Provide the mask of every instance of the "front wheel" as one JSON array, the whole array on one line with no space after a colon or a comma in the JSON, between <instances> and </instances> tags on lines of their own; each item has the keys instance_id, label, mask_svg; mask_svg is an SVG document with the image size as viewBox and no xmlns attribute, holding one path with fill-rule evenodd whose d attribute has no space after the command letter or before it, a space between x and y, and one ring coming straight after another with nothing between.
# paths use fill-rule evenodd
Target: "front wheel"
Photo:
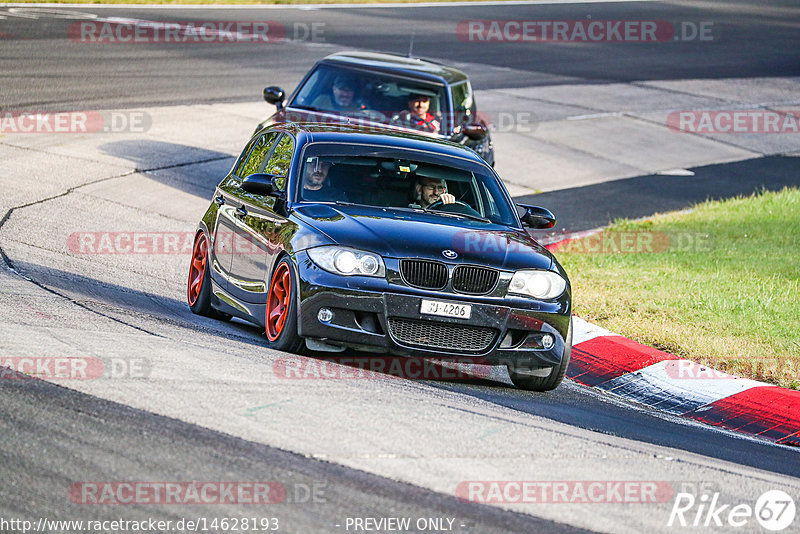
<instances>
[{"instance_id":1,"label":"front wheel","mask_svg":"<svg viewBox=\"0 0 800 534\"><path fill-rule=\"evenodd\" d=\"M561 363L557 366L552 368L548 376L535 376L529 373L519 372L511 365L507 366L510 379L515 386L524 390L544 392L555 389L562 382L570 362L572 346L572 319L570 319L570 324Z\"/></svg>"},{"instance_id":2,"label":"front wheel","mask_svg":"<svg viewBox=\"0 0 800 534\"><path fill-rule=\"evenodd\" d=\"M293 262L285 256L278 263L271 278L267 295L265 322L265 329L269 347L278 350L299 353L304 344L303 339L298 336L297 322L298 318L297 307L297 300L299 284Z\"/></svg>"}]
</instances>

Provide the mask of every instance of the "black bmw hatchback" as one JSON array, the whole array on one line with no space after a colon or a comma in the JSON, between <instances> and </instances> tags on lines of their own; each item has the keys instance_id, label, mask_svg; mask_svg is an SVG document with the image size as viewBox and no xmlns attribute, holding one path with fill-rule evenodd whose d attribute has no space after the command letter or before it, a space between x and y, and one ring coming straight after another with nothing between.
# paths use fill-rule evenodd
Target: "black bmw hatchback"
<instances>
[{"instance_id":1,"label":"black bmw hatchback","mask_svg":"<svg viewBox=\"0 0 800 534\"><path fill-rule=\"evenodd\" d=\"M462 145L414 134L339 125L280 123L261 130L250 140L229 174L222 180L197 230L188 280L188 302L193 312L220 318L240 317L264 328L268 347L293 352L354 350L436 358L467 358L475 363L507 366L512 381L523 389L551 390L561 382L569 362L572 341L571 290L568 277L555 258L526 232L525 227L548 228L556 222L549 210L530 206L515 206L494 170L476 153Z\"/></svg>"}]
</instances>

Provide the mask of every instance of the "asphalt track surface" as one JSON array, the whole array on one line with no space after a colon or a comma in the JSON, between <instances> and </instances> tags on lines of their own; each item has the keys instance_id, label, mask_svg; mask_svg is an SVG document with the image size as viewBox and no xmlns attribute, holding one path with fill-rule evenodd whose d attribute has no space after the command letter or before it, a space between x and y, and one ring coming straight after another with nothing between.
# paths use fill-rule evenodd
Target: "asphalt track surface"
<instances>
[{"instance_id":1,"label":"asphalt track surface","mask_svg":"<svg viewBox=\"0 0 800 534\"><path fill-rule=\"evenodd\" d=\"M269 447L270 438L246 439L185 420L161 415L37 380L0 380L0 513L2 517L124 519L251 515L248 506L194 507L157 506L90 507L73 504L65 497L72 482L94 480L280 480L290 489L325 482L325 503L286 503L273 509L287 532L335 532L343 518L372 516L455 517L462 532L571 532L587 522L585 508L561 508L562 522L538 509L523 512L459 501L449 493L403 482L400 476L382 476L335 461L322 461L283 445ZM744 76L799 76L797 25L786 19L795 3L787 2L726 2L696 5L681 2L485 7L430 8L269 11L267 18L289 22L325 22L325 54L330 46L405 52L411 28L416 30L415 54L486 65L488 70L472 75L476 88L519 87L543 84ZM800 474L797 451L643 410L570 383L547 395L524 393L496 379L397 383L394 396L414 395L431 408L446 401L465 413L481 409L498 411L489 430L523 428L518 421L508 423L509 412L535 421L542 462L558 463L560 438L572 465L564 468L562 481L598 475L590 466L603 465L610 474L641 461L641 478L663 476L664 468L653 468L644 458L674 461L677 480L743 494L771 483L775 487ZM314 45L276 47L279 53L264 53L263 45L116 48L112 46L93 48L63 41L69 20L0 19L0 32L25 39L0 41L4 109L124 108L130 106L249 100L268 82L290 88L317 58ZM27 291L38 291L70 310L67 324L80 331L82 321L118 332L136 331L178 341L188 340L249 361L260 357L260 332L241 323L220 323L191 316L183 302L121 276L116 285L68 265L52 264L35 250L21 256L16 250L4 259L31 282L5 270L1 279L4 287L32 286L13 294L27 304ZM663 182L636 178L536 195L552 203L567 230L589 229L620 216L636 217L684 207L691 202L796 183L796 162L778 157L695 169L700 186L688 189L680 177L662 177ZM722 33L712 46L683 43L655 45L548 46L538 50L534 61L511 46L475 46L451 38L456 21L464 19L583 18L590 15L596 19L635 18L680 21L713 20ZM161 10L102 10L103 14L155 20L251 20L265 17L261 11ZM208 152L209 168L198 175L175 169L170 185L184 192L209 199L220 175L230 166L230 155ZM598 518L597 531L627 531L631 516L621 514L618 521ZM437 430L434 423L430 435L416 437L399 428L381 429L401 439L430 443ZM141 160L146 169L147 154L124 146L110 148ZM665 516L635 524L655 531L664 530ZM333 435L344 442L371 434L362 420L359 433ZM320 409L326 398L309 394L308 410ZM599 206L594 210L570 210L569 205ZM2 220L11 225L22 210ZM68 205L52 213L62 215L73 208ZM223 388L209 394L225 396Z\"/></svg>"},{"instance_id":2,"label":"asphalt track surface","mask_svg":"<svg viewBox=\"0 0 800 534\"><path fill-rule=\"evenodd\" d=\"M800 76L800 34L796 31L797 7L793 0L764 2L728 0L714 3L674 2L594 3L589 4L432 7L420 8L284 9L157 9L73 8L69 10L106 16L161 21L248 21L265 19L279 22L292 35L296 24L305 29L323 23L318 42L295 41L311 48L289 46L285 43L217 45L164 43L152 45L106 46L64 41L73 19L28 19L16 16L0 21L3 82L3 106L12 109L108 109L144 105L250 100L267 85L277 84L289 90L326 49L317 46L326 45L332 50L355 48L403 54L408 51L413 32L413 54L457 64L465 61L486 69L469 69L476 88L485 89L571 83L601 84L610 82L707 78L783 76ZM472 20L659 20L673 25L711 23L713 42L696 40L648 43L535 43L531 44L464 42L455 35L459 21Z\"/></svg>"},{"instance_id":3,"label":"asphalt track surface","mask_svg":"<svg viewBox=\"0 0 800 534\"><path fill-rule=\"evenodd\" d=\"M49 511L46 504L64 501L64 489L75 480L106 480L111 469L126 460L134 465L126 470L131 480L184 480L187 473L199 481L226 480L280 481L287 489L287 499L268 511L283 519L290 516L282 528L292 532L324 532L332 530L331 517L379 516L390 510L399 517L454 517L470 531L492 533L538 531L568 533L587 531L520 514L511 513L489 506L475 506L449 496L408 485L244 440L172 419L156 416L115 403L104 401L44 382L22 379L7 382L0 390L4 438L3 463L12 469L1 491L5 517L27 515L32 503L37 503L36 512L54 519L59 516L88 517L80 505L73 503ZM156 516L160 519L177 521L184 517L209 517L201 505L185 507L140 505L126 508L124 518L135 522ZM240 507L222 505L217 511L220 517L237 517L243 515ZM117 519L120 513L110 510L94 515L94 519ZM91 450L91 457L78 462L69 460Z\"/></svg>"}]
</instances>

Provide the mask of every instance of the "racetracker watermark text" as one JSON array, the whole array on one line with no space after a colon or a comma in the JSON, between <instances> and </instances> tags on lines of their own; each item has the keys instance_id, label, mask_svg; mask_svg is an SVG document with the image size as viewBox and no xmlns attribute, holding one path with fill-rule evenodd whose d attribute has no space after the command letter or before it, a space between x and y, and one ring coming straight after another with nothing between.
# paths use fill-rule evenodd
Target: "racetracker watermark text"
<instances>
[{"instance_id":1,"label":"racetracker watermark text","mask_svg":"<svg viewBox=\"0 0 800 534\"><path fill-rule=\"evenodd\" d=\"M191 254L195 237L195 232L131 231L120 231L118 232L74 232L68 236L66 245L70 253L83 255L108 254L114 255L119 254L145 255L156 254ZM237 242L237 253L259 253L258 249L246 240L234 240L233 233L228 233L227 239L230 243ZM227 250L232 250L229 246Z\"/></svg>"},{"instance_id":2,"label":"racetracker watermark text","mask_svg":"<svg viewBox=\"0 0 800 534\"><path fill-rule=\"evenodd\" d=\"M402 128L405 127L392 122L392 117L399 111L395 109L366 109L352 112L313 112L305 111L299 112L291 110L287 111L283 114L283 119L288 122L309 122L322 123L328 125L331 131L350 131L353 126L357 126L376 129L376 132L382 132L387 124L393 127ZM437 119L440 124L458 124L462 122L482 123L492 133L532 133L538 126L538 120L533 111L517 110L515 111L494 111L490 114L479 110L473 117L464 117L463 113L459 112L437 113ZM463 138L460 125L450 135L457 141ZM419 131L421 135L437 136L440 132Z\"/></svg>"},{"instance_id":3,"label":"racetracker watermark text","mask_svg":"<svg viewBox=\"0 0 800 534\"><path fill-rule=\"evenodd\" d=\"M160 504L178 505L183 504L252 504L259 505L280 503L286 501L287 489L283 484L274 481L186 482L150 482L132 481L130 482L79 482L72 484L69 490L70 501L77 504L110 504L137 505Z\"/></svg>"},{"instance_id":4,"label":"racetracker watermark text","mask_svg":"<svg viewBox=\"0 0 800 534\"><path fill-rule=\"evenodd\" d=\"M74 232L68 236L66 245L70 253L80 255L156 255L191 254L196 234L192 232L155 231L119 231L117 232ZM232 255L264 254L266 250L276 247L273 243L265 243L254 237L231 232L217 231L214 238L216 256ZM272 234L272 239L278 239Z\"/></svg>"},{"instance_id":5,"label":"racetracker watermark text","mask_svg":"<svg viewBox=\"0 0 800 534\"><path fill-rule=\"evenodd\" d=\"M749 110L683 111L672 111L667 118L667 125L670 130L677 133L713 134L800 134L800 110L776 110Z\"/></svg>"},{"instance_id":6,"label":"racetracker watermark text","mask_svg":"<svg viewBox=\"0 0 800 534\"><path fill-rule=\"evenodd\" d=\"M156 43L177 44L219 44L242 43L277 43L288 41L324 42L325 22L297 23L287 26L275 21L173 21L167 22L120 18L74 22L69 26L68 35L73 42L96 44L152 44Z\"/></svg>"},{"instance_id":7,"label":"racetracker watermark text","mask_svg":"<svg viewBox=\"0 0 800 534\"><path fill-rule=\"evenodd\" d=\"M278 358L273 365L273 373L280 378L294 380L330 380L385 379L398 378L414 380L468 380L488 377L490 371L488 366L476 365L467 360L448 360L442 361L421 358L384 356L332 357L323 359L290 356Z\"/></svg>"},{"instance_id":8,"label":"racetracker watermark text","mask_svg":"<svg viewBox=\"0 0 800 534\"><path fill-rule=\"evenodd\" d=\"M0 517L0 532L11 534L18 532L25 534L32 532L66 532L113 533L117 534L127 532L139 534L152 533L164 534L171 532L181 533L210 532L255 532L280 531L280 520L276 517L266 517L257 515L241 517L198 517L164 520L151 517L144 519L133 520L119 519L108 520L52 519L42 516L35 521L27 519L14 518L8 519Z\"/></svg>"},{"instance_id":9,"label":"racetracker watermark text","mask_svg":"<svg viewBox=\"0 0 800 534\"><path fill-rule=\"evenodd\" d=\"M152 127L152 117L145 111L100 111L91 110L58 112L16 111L0 111L0 134L59 134L63 133L76 134L115 133L145 133Z\"/></svg>"},{"instance_id":10,"label":"racetracker watermark text","mask_svg":"<svg viewBox=\"0 0 800 534\"><path fill-rule=\"evenodd\" d=\"M562 239L547 246L550 251L561 253L608 254L639 254L707 252L712 249L713 241L711 235L694 232L628 231L603 230L598 232L570 234L565 232ZM452 244L453 250L463 254L480 254L484 256L504 255L510 252L526 252L528 243L513 240L507 236L498 236L490 232L474 231L464 231L455 235Z\"/></svg>"},{"instance_id":11,"label":"racetracker watermark text","mask_svg":"<svg viewBox=\"0 0 800 534\"><path fill-rule=\"evenodd\" d=\"M595 42L644 43L683 41L710 41L714 39L712 21L685 21L674 23L662 20L587 20L463 20L458 23L456 33L458 39L465 42L544 43L573 42L590 43Z\"/></svg>"},{"instance_id":12,"label":"racetracker watermark text","mask_svg":"<svg viewBox=\"0 0 800 534\"><path fill-rule=\"evenodd\" d=\"M670 501L674 493L673 487L669 482L659 481L596 481L463 481L456 487L456 497L463 501L486 503L627 503L664 503Z\"/></svg>"},{"instance_id":13,"label":"racetracker watermark text","mask_svg":"<svg viewBox=\"0 0 800 534\"><path fill-rule=\"evenodd\" d=\"M718 370L710 366L700 364L686 360L673 360L665 362L665 373L668 378L675 380L743 380L741 377ZM738 372L742 373L746 369L752 375L768 376L783 372L793 375L797 375L798 368L796 363L789 359L780 361L758 358L752 358L738 364Z\"/></svg>"},{"instance_id":14,"label":"racetracker watermark text","mask_svg":"<svg viewBox=\"0 0 800 534\"><path fill-rule=\"evenodd\" d=\"M149 360L142 358L108 358L86 357L0 357L0 379L8 379L12 380L37 378L47 380L88 380L104 378L118 379L125 378L145 378L150 376L152 366Z\"/></svg>"}]
</instances>

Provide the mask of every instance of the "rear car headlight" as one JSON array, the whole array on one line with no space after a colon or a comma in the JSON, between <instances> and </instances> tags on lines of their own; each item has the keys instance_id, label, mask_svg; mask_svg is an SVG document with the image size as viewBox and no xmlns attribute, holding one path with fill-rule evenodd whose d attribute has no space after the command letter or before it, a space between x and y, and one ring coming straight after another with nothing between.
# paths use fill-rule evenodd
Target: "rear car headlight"
<instances>
[{"instance_id":1,"label":"rear car headlight","mask_svg":"<svg viewBox=\"0 0 800 534\"><path fill-rule=\"evenodd\" d=\"M326 271L336 274L348 276L355 275L381 277L385 277L385 268L383 260L379 255L350 248L332 245L313 248L307 251L313 262Z\"/></svg>"},{"instance_id":2,"label":"rear car headlight","mask_svg":"<svg viewBox=\"0 0 800 534\"><path fill-rule=\"evenodd\" d=\"M521 270L514 273L508 289L507 293L528 296L540 299L553 299L558 297L565 291L567 283L566 280L556 273L550 271L528 270Z\"/></svg>"}]
</instances>

